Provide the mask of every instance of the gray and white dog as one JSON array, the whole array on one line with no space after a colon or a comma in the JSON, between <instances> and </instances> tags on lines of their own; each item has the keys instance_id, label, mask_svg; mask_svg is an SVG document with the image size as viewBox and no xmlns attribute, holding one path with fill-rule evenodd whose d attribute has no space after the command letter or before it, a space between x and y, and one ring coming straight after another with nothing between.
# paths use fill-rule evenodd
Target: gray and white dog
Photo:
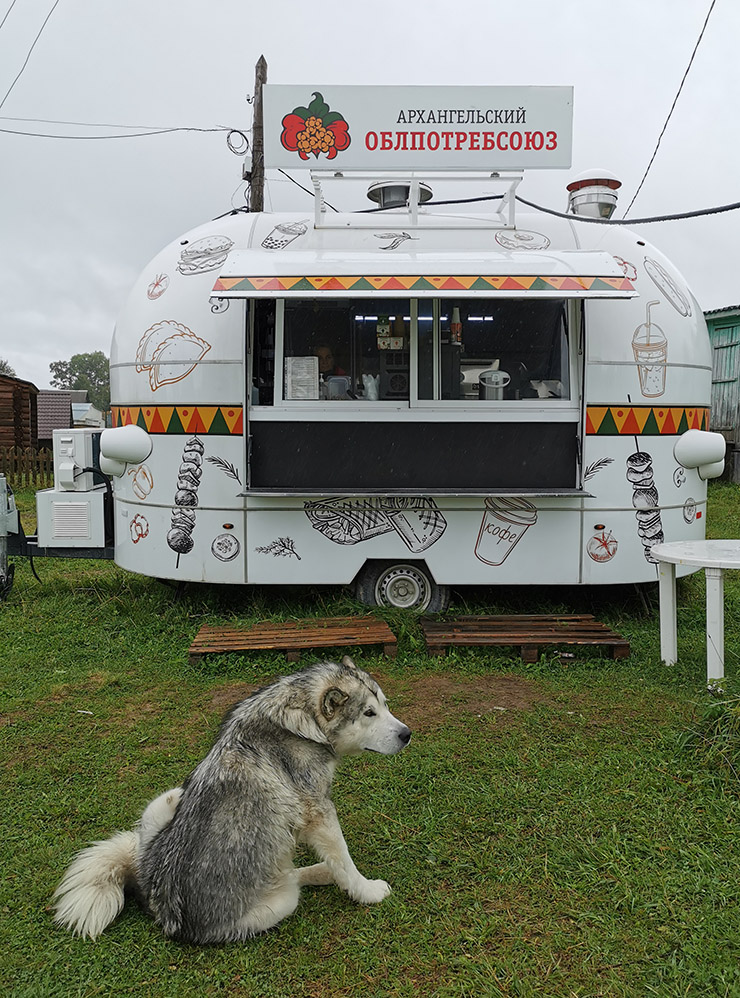
<instances>
[{"instance_id":1,"label":"gray and white dog","mask_svg":"<svg viewBox=\"0 0 740 998\"><path fill-rule=\"evenodd\" d=\"M407 746L411 736L409 728L391 714L379 685L346 656L341 663L323 662L275 681L236 705L224 719L212 749L181 786L158 796L147 806L136 828L91 845L75 857L56 893L56 921L80 935L95 938L112 922L124 906L124 890L132 889L166 935L188 943L208 944L246 939L272 927L296 909L301 885L336 884L360 904L378 903L391 892L386 881L365 879L352 861L329 793L338 759L367 750L391 756ZM296 869L293 859L297 843L307 844L322 861L310 866Z\"/></svg>"}]
</instances>

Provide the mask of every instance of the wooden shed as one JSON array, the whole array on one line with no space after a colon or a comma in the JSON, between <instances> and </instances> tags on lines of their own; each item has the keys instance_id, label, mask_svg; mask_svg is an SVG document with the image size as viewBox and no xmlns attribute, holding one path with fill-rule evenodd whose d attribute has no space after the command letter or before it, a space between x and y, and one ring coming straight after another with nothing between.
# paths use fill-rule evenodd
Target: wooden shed
<instances>
[{"instance_id":1,"label":"wooden shed","mask_svg":"<svg viewBox=\"0 0 740 998\"><path fill-rule=\"evenodd\" d=\"M740 481L740 304L706 312L705 317L712 347L712 372L711 429L722 433L728 442L727 471L732 481Z\"/></svg>"},{"instance_id":2,"label":"wooden shed","mask_svg":"<svg viewBox=\"0 0 740 998\"><path fill-rule=\"evenodd\" d=\"M17 378L0 375L0 447L38 447L37 403L38 389L34 384Z\"/></svg>"}]
</instances>

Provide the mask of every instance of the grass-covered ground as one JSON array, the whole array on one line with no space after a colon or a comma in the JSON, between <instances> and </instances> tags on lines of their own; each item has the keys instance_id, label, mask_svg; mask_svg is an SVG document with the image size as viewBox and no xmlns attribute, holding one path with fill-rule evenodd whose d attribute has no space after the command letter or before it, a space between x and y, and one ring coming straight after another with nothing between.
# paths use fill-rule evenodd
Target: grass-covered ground
<instances>
[{"instance_id":1,"label":"grass-covered ground","mask_svg":"<svg viewBox=\"0 0 740 998\"><path fill-rule=\"evenodd\" d=\"M215 656L189 668L186 650L201 624L366 612L341 590L193 588L177 603L170 589L102 562L38 561L39 585L20 558L11 599L0 607L1 785L0 980L5 994L27 998L94 996L306 998L337 996L666 996L740 996L740 794L733 759L735 728L719 722L738 708L720 708L705 690L703 574L679 582L679 666L660 664L656 588L644 599L630 587L601 590L463 590L452 597L457 612L592 612L631 640L632 657L619 663L581 651L572 659L549 654L527 667L512 655L472 649L433 660L425 655L417 621L402 614L383 614L400 637L397 661L355 648L357 662L380 679L395 712L415 729L410 749L391 759L372 756L344 762L338 773L334 795L350 849L366 876L388 878L395 892L379 907L359 907L334 888L305 889L297 914L250 944L196 949L167 941L133 903L98 942L80 941L53 925L49 900L73 852L90 840L130 826L148 799L182 779L205 752L224 709L260 682L287 669L281 655ZM738 537L739 489L730 485L713 485L708 523L712 536ZM740 579L726 579L726 688L731 696L740 653ZM709 730L724 737L720 752L707 752ZM713 730L701 722L706 710L714 711Z\"/></svg>"}]
</instances>

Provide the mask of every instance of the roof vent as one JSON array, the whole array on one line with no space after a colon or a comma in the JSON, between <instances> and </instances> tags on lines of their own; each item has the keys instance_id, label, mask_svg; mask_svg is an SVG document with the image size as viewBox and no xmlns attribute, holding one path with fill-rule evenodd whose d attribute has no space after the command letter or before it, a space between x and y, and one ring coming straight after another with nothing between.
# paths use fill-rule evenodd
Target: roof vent
<instances>
[{"instance_id":1,"label":"roof vent","mask_svg":"<svg viewBox=\"0 0 740 998\"><path fill-rule=\"evenodd\" d=\"M367 196L370 200L379 204L380 208L390 208L405 207L409 202L412 181L387 180L375 183L368 188ZM422 182L415 182L418 186L418 204L423 204L431 199L433 193L431 187Z\"/></svg>"},{"instance_id":2,"label":"roof vent","mask_svg":"<svg viewBox=\"0 0 740 998\"><path fill-rule=\"evenodd\" d=\"M621 183L616 176L608 171L596 169L591 169L580 174L566 187L569 193L568 206L568 212L577 215L607 219L611 217L617 205L617 197L616 190L621 187Z\"/></svg>"}]
</instances>

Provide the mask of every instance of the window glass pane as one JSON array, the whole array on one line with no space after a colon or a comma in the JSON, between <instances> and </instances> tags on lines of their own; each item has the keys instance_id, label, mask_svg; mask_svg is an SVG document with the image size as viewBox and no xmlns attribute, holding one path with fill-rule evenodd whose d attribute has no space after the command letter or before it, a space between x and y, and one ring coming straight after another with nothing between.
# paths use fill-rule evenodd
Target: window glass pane
<instances>
[{"instance_id":1,"label":"window glass pane","mask_svg":"<svg viewBox=\"0 0 740 998\"><path fill-rule=\"evenodd\" d=\"M422 334L422 321L419 322L419 397L425 399L502 401L524 399L570 398L568 347L564 300L522 300L444 299L439 301L437 322L427 323L435 328L436 347L432 345L432 337Z\"/></svg>"},{"instance_id":2,"label":"window glass pane","mask_svg":"<svg viewBox=\"0 0 740 998\"><path fill-rule=\"evenodd\" d=\"M410 305L408 300L366 299L336 301L286 301L284 319L285 399L318 399L330 401L375 400L409 400L409 351Z\"/></svg>"},{"instance_id":3,"label":"window glass pane","mask_svg":"<svg viewBox=\"0 0 740 998\"><path fill-rule=\"evenodd\" d=\"M432 399L436 397L435 388L435 335L434 316L436 303L429 299L419 299L418 304L417 326L418 352L418 398L423 399Z\"/></svg>"},{"instance_id":4,"label":"window glass pane","mask_svg":"<svg viewBox=\"0 0 740 998\"><path fill-rule=\"evenodd\" d=\"M273 405L275 344L275 300L258 299L254 303L254 324L252 370L252 385L251 400L252 404L265 405Z\"/></svg>"}]
</instances>

